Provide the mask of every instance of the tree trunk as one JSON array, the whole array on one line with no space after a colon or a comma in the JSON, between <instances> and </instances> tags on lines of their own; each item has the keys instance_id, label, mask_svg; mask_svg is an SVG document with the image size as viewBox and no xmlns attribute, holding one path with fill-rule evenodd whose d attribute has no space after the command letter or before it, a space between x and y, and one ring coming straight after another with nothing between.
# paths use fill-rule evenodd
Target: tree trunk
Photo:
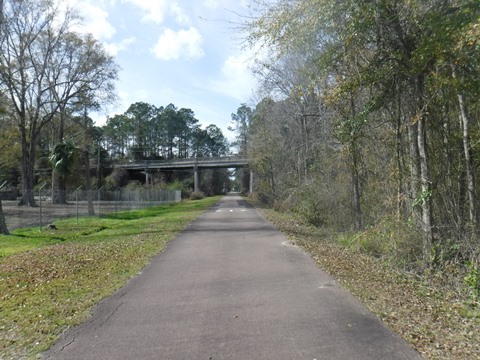
<instances>
[{"instance_id":1,"label":"tree trunk","mask_svg":"<svg viewBox=\"0 0 480 360\"><path fill-rule=\"evenodd\" d=\"M103 185L103 167L101 161L101 147L99 142L98 146L97 163L97 168L96 172L97 178L97 189L100 189Z\"/></svg>"},{"instance_id":2,"label":"tree trunk","mask_svg":"<svg viewBox=\"0 0 480 360\"><path fill-rule=\"evenodd\" d=\"M359 165L360 151L357 145L357 134L354 134L352 140L351 138L349 149L350 147L351 165L352 187L353 205L354 225L356 231L360 231L363 226L362 220L361 199L360 183L359 168L358 170ZM356 113L355 102L353 94L351 94L350 103L351 109L351 114L352 118L356 118Z\"/></svg>"},{"instance_id":3,"label":"tree trunk","mask_svg":"<svg viewBox=\"0 0 480 360\"><path fill-rule=\"evenodd\" d=\"M416 124L414 125L409 125L408 128L409 150L411 162L410 167L410 187L409 206L407 206L407 209L413 209L414 202L417 198L418 194L420 180L419 179L419 156L418 145L417 141L418 135L417 136L418 130Z\"/></svg>"},{"instance_id":4,"label":"tree trunk","mask_svg":"<svg viewBox=\"0 0 480 360\"><path fill-rule=\"evenodd\" d=\"M56 191L58 179L58 175L56 173L55 169L52 169L51 182L52 180L51 189L51 203L53 204L57 203L57 195Z\"/></svg>"},{"instance_id":5,"label":"tree trunk","mask_svg":"<svg viewBox=\"0 0 480 360\"><path fill-rule=\"evenodd\" d=\"M34 167L35 159L34 144L36 139L33 134L30 134L30 142L27 138L26 130L23 126L21 129L22 145L22 160L21 164L22 184L22 196L19 205L34 207L36 206L34 199L33 189L34 185Z\"/></svg>"},{"instance_id":6,"label":"tree trunk","mask_svg":"<svg viewBox=\"0 0 480 360\"><path fill-rule=\"evenodd\" d=\"M66 176L62 175L58 177L58 192L57 203L60 204L67 204L66 195Z\"/></svg>"},{"instance_id":7,"label":"tree trunk","mask_svg":"<svg viewBox=\"0 0 480 360\"><path fill-rule=\"evenodd\" d=\"M67 180L65 176L59 176L54 170L52 173L52 191L56 196L53 200L55 204L67 204ZM60 109L60 125L58 129L58 135L57 140L60 145L64 141L65 133L65 119L66 117L65 112L65 108L63 105Z\"/></svg>"},{"instance_id":8,"label":"tree trunk","mask_svg":"<svg viewBox=\"0 0 480 360\"><path fill-rule=\"evenodd\" d=\"M398 97L398 111L395 131L396 135L396 153L395 151L396 159L396 164L398 173L397 184L397 218L400 219L406 214L405 207L404 180L403 153L402 125L402 119L401 100L399 95Z\"/></svg>"},{"instance_id":9,"label":"tree trunk","mask_svg":"<svg viewBox=\"0 0 480 360\"><path fill-rule=\"evenodd\" d=\"M418 129L418 145L420 160L420 168L421 194L422 198L420 204L421 204L422 218L423 246L423 256L424 260L427 264L431 264L433 238L432 225L431 189L429 177L428 156L426 146L426 137L425 120L423 116L417 123Z\"/></svg>"},{"instance_id":10,"label":"tree trunk","mask_svg":"<svg viewBox=\"0 0 480 360\"><path fill-rule=\"evenodd\" d=\"M95 215L92 197L91 184L89 157L89 153L88 144L85 144L83 152L84 161L85 173L85 184L87 196L88 211L88 215L90 216L94 216Z\"/></svg>"},{"instance_id":11,"label":"tree trunk","mask_svg":"<svg viewBox=\"0 0 480 360\"><path fill-rule=\"evenodd\" d=\"M2 205L2 201L0 198L0 234L7 235L9 234L8 228L7 228L3 211Z\"/></svg>"},{"instance_id":12,"label":"tree trunk","mask_svg":"<svg viewBox=\"0 0 480 360\"><path fill-rule=\"evenodd\" d=\"M423 97L424 83L423 76L419 76L416 80L417 90L417 110L418 114L417 125L417 137L420 171L420 183L421 197L418 202L421 207L421 223L423 238L423 258L426 266L430 266L433 260L432 247L433 243L432 216L431 193L431 187L429 175L429 164L426 140L426 120Z\"/></svg>"},{"instance_id":13,"label":"tree trunk","mask_svg":"<svg viewBox=\"0 0 480 360\"><path fill-rule=\"evenodd\" d=\"M361 203L360 182L360 178L358 170L358 150L354 149L352 156L352 188L353 202L354 220L355 230L359 231L363 228L362 219Z\"/></svg>"},{"instance_id":14,"label":"tree trunk","mask_svg":"<svg viewBox=\"0 0 480 360\"><path fill-rule=\"evenodd\" d=\"M57 204L65 204L67 203L66 198L66 184L65 177L61 175L57 174L59 173L53 169L52 172L52 203Z\"/></svg>"},{"instance_id":15,"label":"tree trunk","mask_svg":"<svg viewBox=\"0 0 480 360\"><path fill-rule=\"evenodd\" d=\"M461 90L457 94L458 104L459 102L460 117L462 129L462 139L464 158L468 204L469 221L475 228L477 221L477 212L476 195L475 172L472 160L470 138L470 121L465 100L465 96ZM452 73L454 78L457 78L455 67L452 65Z\"/></svg>"}]
</instances>

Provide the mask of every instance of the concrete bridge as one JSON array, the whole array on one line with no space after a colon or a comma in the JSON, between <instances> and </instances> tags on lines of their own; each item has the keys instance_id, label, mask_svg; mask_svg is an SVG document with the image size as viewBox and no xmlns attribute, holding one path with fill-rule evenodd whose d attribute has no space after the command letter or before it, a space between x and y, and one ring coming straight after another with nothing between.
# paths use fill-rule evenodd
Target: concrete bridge
<instances>
[{"instance_id":1,"label":"concrete bridge","mask_svg":"<svg viewBox=\"0 0 480 360\"><path fill-rule=\"evenodd\" d=\"M194 176L194 191L200 191L200 180L199 173L201 169L222 168L243 168L248 166L249 161L247 158L235 156L229 157L197 158L184 159L162 160L144 160L117 164L114 166L128 170L144 172L146 177L146 183L150 184L149 175L150 170L167 170L192 169ZM253 175L250 170L250 192L253 192Z\"/></svg>"}]
</instances>

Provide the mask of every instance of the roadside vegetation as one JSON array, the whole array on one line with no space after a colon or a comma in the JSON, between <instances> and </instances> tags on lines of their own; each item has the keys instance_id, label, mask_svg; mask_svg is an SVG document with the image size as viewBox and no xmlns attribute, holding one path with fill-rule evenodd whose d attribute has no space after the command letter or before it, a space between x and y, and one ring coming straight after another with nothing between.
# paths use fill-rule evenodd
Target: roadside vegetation
<instances>
[{"instance_id":1,"label":"roadside vegetation","mask_svg":"<svg viewBox=\"0 0 480 360\"><path fill-rule=\"evenodd\" d=\"M101 218L68 219L55 222L56 230L22 229L12 231L10 235L0 235L0 331L0 359L32 358L48 348L65 329L80 323L88 317L93 306L122 286L131 278L137 275L153 256L163 250L168 242L200 214L219 200L218 196L191 201L133 211L112 214Z\"/></svg>"},{"instance_id":2,"label":"roadside vegetation","mask_svg":"<svg viewBox=\"0 0 480 360\"><path fill-rule=\"evenodd\" d=\"M236 118L237 143L250 160L255 197L278 211L281 227L313 254L323 267L334 275L426 356L432 358L478 359L480 355L478 333L480 301L480 175L480 108L478 100L480 85L480 2L476 0L447 1L387 0L372 1L296 0L253 0L255 11L245 21L246 42L256 54L253 68L259 80L259 101L251 107L244 105ZM300 220L292 223L290 216Z\"/></svg>"},{"instance_id":3,"label":"roadside vegetation","mask_svg":"<svg viewBox=\"0 0 480 360\"><path fill-rule=\"evenodd\" d=\"M303 248L310 253L320 267L327 272L362 302L386 324L408 342L427 359L480 359L480 312L478 292L472 286L471 280L472 274L470 269L459 270L453 263L444 271L434 271L424 276L392 266L393 258L379 256L375 249L382 240L377 234L347 235L310 225L304 219L291 213L279 212L264 207L260 210L275 226L286 234L291 242ZM396 236L401 239L402 235L400 231ZM364 237L360 242L359 237Z\"/></svg>"}]
</instances>

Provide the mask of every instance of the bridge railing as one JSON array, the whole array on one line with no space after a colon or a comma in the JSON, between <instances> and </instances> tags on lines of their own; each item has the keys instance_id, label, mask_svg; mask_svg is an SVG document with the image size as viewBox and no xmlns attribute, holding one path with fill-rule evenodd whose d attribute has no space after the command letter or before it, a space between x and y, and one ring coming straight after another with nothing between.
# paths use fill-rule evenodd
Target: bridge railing
<instances>
[{"instance_id":1,"label":"bridge railing","mask_svg":"<svg viewBox=\"0 0 480 360\"><path fill-rule=\"evenodd\" d=\"M117 163L113 166L122 167L129 167L133 166L140 167L151 167L165 165L173 165L177 164L192 165L199 164L222 163L228 163L232 162L236 163L241 162L248 162L248 159L244 157L234 156L230 156L226 157L202 157L182 159L160 160L141 160L124 162L120 163Z\"/></svg>"}]
</instances>

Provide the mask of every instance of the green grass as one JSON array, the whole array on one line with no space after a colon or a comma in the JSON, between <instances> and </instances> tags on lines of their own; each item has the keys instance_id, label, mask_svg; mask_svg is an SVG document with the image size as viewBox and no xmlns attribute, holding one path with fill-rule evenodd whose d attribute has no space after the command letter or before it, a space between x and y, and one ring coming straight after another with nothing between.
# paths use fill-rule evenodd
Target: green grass
<instances>
[{"instance_id":1,"label":"green grass","mask_svg":"<svg viewBox=\"0 0 480 360\"><path fill-rule=\"evenodd\" d=\"M55 222L57 230L22 229L14 231L8 236L0 236L0 359L34 358L49 347L66 328L78 324L89 316L91 307L122 286L148 263L152 256L163 250L167 242L205 210L217 202L219 198L207 198L199 201L190 201L140 210L114 214L100 218L67 219Z\"/></svg>"}]
</instances>

